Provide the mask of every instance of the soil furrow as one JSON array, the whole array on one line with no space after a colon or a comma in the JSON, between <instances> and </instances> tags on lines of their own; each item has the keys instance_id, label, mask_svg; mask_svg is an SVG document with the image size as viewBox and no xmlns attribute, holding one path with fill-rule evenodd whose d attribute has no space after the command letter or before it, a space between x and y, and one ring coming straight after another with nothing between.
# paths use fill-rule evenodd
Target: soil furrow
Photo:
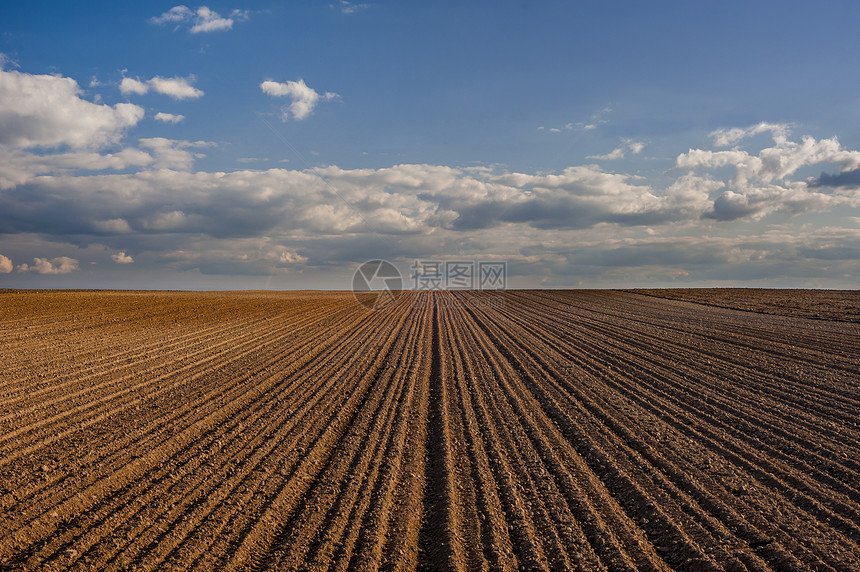
<instances>
[{"instance_id":1,"label":"soil furrow","mask_svg":"<svg viewBox=\"0 0 860 572\"><path fill-rule=\"evenodd\" d=\"M164 570L375 569L398 570L860 570L860 326L855 315L860 299L856 292L751 290L555 291L405 291L383 310L367 311L350 292L125 292L91 291L5 292L0 299L0 456L0 570Z\"/></svg>"}]
</instances>

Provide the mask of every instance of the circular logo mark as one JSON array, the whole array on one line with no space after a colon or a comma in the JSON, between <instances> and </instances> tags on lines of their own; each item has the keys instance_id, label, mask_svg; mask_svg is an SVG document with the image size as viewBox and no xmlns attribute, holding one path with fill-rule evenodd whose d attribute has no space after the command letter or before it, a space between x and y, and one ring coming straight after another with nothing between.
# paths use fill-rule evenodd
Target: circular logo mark
<instances>
[{"instance_id":1,"label":"circular logo mark","mask_svg":"<svg viewBox=\"0 0 860 572\"><path fill-rule=\"evenodd\" d=\"M360 265L353 275L352 288L356 300L364 307L373 310L383 309L394 303L402 293L402 278L398 269L390 262L383 260L371 260Z\"/></svg>"}]
</instances>

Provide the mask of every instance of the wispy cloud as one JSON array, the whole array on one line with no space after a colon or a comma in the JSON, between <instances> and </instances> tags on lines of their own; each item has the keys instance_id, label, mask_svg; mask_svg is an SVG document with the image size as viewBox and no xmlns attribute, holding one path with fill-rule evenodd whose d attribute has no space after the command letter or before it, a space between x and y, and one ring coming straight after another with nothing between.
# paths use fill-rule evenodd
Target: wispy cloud
<instances>
[{"instance_id":1,"label":"wispy cloud","mask_svg":"<svg viewBox=\"0 0 860 572\"><path fill-rule=\"evenodd\" d=\"M589 117L588 121L569 122L560 127L552 127L548 128L540 125L537 130L546 130L553 133L558 133L564 130L569 130L591 131L596 129L601 125L609 123L609 119L605 117L612 112L611 108L607 106Z\"/></svg>"},{"instance_id":2,"label":"wispy cloud","mask_svg":"<svg viewBox=\"0 0 860 572\"><path fill-rule=\"evenodd\" d=\"M151 22L158 25L171 24L190 24L189 31L194 34L201 33L230 30L235 22L247 21L251 13L247 10L234 9L228 17L223 17L206 6L201 6L195 9L191 9L184 5L178 5L156 17L150 18Z\"/></svg>"},{"instance_id":3,"label":"wispy cloud","mask_svg":"<svg viewBox=\"0 0 860 572\"><path fill-rule=\"evenodd\" d=\"M159 16L150 19L151 22L159 25L169 23L184 22L192 18L194 12L186 6L182 5L178 5L163 13Z\"/></svg>"},{"instance_id":4,"label":"wispy cloud","mask_svg":"<svg viewBox=\"0 0 860 572\"><path fill-rule=\"evenodd\" d=\"M622 139L623 142L634 155L639 154L643 150L646 145L645 142L637 141L630 139Z\"/></svg>"},{"instance_id":5,"label":"wispy cloud","mask_svg":"<svg viewBox=\"0 0 860 572\"><path fill-rule=\"evenodd\" d=\"M7 66L16 68L20 67L18 63L5 54L0 51L0 70L4 70Z\"/></svg>"},{"instance_id":6,"label":"wispy cloud","mask_svg":"<svg viewBox=\"0 0 860 572\"><path fill-rule=\"evenodd\" d=\"M624 153L623 149L619 147L613 150L609 153L601 155L591 155L586 157L587 159L602 160L613 160L620 159L624 158Z\"/></svg>"},{"instance_id":7,"label":"wispy cloud","mask_svg":"<svg viewBox=\"0 0 860 572\"><path fill-rule=\"evenodd\" d=\"M350 2L346 0L339 0L337 3L328 5L331 7L337 9L344 14L352 14L364 9L367 9L373 5L370 3L358 3Z\"/></svg>"},{"instance_id":8,"label":"wispy cloud","mask_svg":"<svg viewBox=\"0 0 860 572\"><path fill-rule=\"evenodd\" d=\"M722 147L729 146L745 138L759 134L768 132L772 133L774 141L778 143L786 141L790 131L790 126L786 124L779 124L763 122L746 128L741 128L719 129L712 132L708 135L713 139L715 146Z\"/></svg>"},{"instance_id":9,"label":"wispy cloud","mask_svg":"<svg viewBox=\"0 0 860 572\"><path fill-rule=\"evenodd\" d=\"M261 83L260 87L264 94L274 97L287 97L291 99L291 103L282 109L282 118L285 122L291 117L298 120L303 119L310 115L320 101L328 101L338 98L338 94L331 92L320 94L305 84L304 80L300 79L296 81L288 81L284 83L268 80Z\"/></svg>"}]
</instances>

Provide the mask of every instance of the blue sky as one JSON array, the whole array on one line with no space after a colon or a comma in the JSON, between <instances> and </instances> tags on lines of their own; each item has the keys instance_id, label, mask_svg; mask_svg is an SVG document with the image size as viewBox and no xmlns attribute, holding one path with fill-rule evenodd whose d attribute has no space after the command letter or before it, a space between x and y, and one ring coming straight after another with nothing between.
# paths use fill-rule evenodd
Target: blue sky
<instances>
[{"instance_id":1,"label":"blue sky","mask_svg":"<svg viewBox=\"0 0 860 572\"><path fill-rule=\"evenodd\" d=\"M406 273L414 260L506 260L510 285L519 287L748 286L856 287L860 266L860 83L857 71L859 5L851 2L472 2L262 2L234 4L3 2L0 13L0 287L84 287L215 289L254 288L348 288L355 266L367 259L389 258Z\"/></svg>"}]
</instances>

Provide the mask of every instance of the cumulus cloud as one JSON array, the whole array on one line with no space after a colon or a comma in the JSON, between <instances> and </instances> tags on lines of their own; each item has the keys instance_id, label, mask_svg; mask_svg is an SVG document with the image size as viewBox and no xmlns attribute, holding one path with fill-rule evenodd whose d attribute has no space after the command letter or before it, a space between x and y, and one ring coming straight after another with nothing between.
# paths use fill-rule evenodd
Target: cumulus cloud
<instances>
[{"instance_id":1,"label":"cumulus cloud","mask_svg":"<svg viewBox=\"0 0 860 572\"><path fill-rule=\"evenodd\" d=\"M133 104L121 103L112 106L92 103L81 98L81 90L74 79L50 75L33 75L16 71L0 71L0 145L23 148L68 146L77 149L101 147L118 142L127 129L137 124L144 116L144 109Z\"/></svg>"},{"instance_id":2,"label":"cumulus cloud","mask_svg":"<svg viewBox=\"0 0 860 572\"><path fill-rule=\"evenodd\" d=\"M137 79L125 78L120 82L120 91L124 94L136 94L140 95L148 93L150 89L158 93L164 94L178 100L199 98L204 95L203 91L194 87L192 84L195 79L193 75L186 78L177 77L165 78L156 76L143 82Z\"/></svg>"},{"instance_id":3,"label":"cumulus cloud","mask_svg":"<svg viewBox=\"0 0 860 572\"><path fill-rule=\"evenodd\" d=\"M236 21L245 21L249 19L250 12L246 10L233 9L229 17L223 17L206 6L201 6L193 10L184 5L178 5L156 17L149 19L152 23L162 25L171 23L176 24L191 23L189 30L193 34L200 33L230 30Z\"/></svg>"},{"instance_id":4,"label":"cumulus cloud","mask_svg":"<svg viewBox=\"0 0 860 572\"><path fill-rule=\"evenodd\" d=\"M774 145L760 150L757 154L737 149L722 151L692 149L678 156L675 166L693 172L707 172L729 167L733 172L732 178L724 183L724 192L714 200L713 209L703 215L717 220L733 220L746 217L759 218L776 211L796 214L800 212L825 210L840 204L852 206L860 204L860 196L853 192L824 193L815 189L824 185L822 179L808 183L789 179L802 168L822 163L835 165L845 174L860 168L860 152L843 149L836 138L819 139L804 135L799 143L786 138L787 128L781 125L763 123L746 129L721 130L715 138L715 143L733 142L751 134L769 132L773 134Z\"/></svg>"},{"instance_id":5,"label":"cumulus cloud","mask_svg":"<svg viewBox=\"0 0 860 572\"><path fill-rule=\"evenodd\" d=\"M282 120L287 121L291 115L294 119L301 120L310 115L320 100L327 101L337 98L338 94L331 92L320 94L305 84L304 80L300 79L296 81L288 81L284 83L267 80L261 83L260 87L264 94L274 97L288 97L293 101L286 107L282 108Z\"/></svg>"},{"instance_id":6,"label":"cumulus cloud","mask_svg":"<svg viewBox=\"0 0 860 572\"><path fill-rule=\"evenodd\" d=\"M156 120L161 121L167 123L178 123L184 120L185 116L183 115L166 113L162 112L158 112L154 117Z\"/></svg>"},{"instance_id":7,"label":"cumulus cloud","mask_svg":"<svg viewBox=\"0 0 860 572\"><path fill-rule=\"evenodd\" d=\"M148 81L154 91L167 95L176 99L180 99L197 98L201 97L204 93L190 84L195 80L193 76L186 78L172 77L174 78L164 78L157 76Z\"/></svg>"},{"instance_id":8,"label":"cumulus cloud","mask_svg":"<svg viewBox=\"0 0 860 572\"><path fill-rule=\"evenodd\" d=\"M136 94L141 95L147 93L149 89L149 85L145 82L135 79L126 77L121 80L119 88L123 94Z\"/></svg>"},{"instance_id":9,"label":"cumulus cloud","mask_svg":"<svg viewBox=\"0 0 860 572\"><path fill-rule=\"evenodd\" d=\"M7 274L13 271L13 265L11 259L4 255L0 255L0 273L5 273Z\"/></svg>"},{"instance_id":10,"label":"cumulus cloud","mask_svg":"<svg viewBox=\"0 0 860 572\"><path fill-rule=\"evenodd\" d=\"M112 255L111 254L111 259L118 264L130 264L134 262L134 259L123 251L121 251Z\"/></svg>"},{"instance_id":11,"label":"cumulus cloud","mask_svg":"<svg viewBox=\"0 0 860 572\"><path fill-rule=\"evenodd\" d=\"M79 261L75 259L63 256L49 260L45 258L34 258L33 265L23 264L16 267L16 271L22 273L30 272L45 275L67 274L79 269Z\"/></svg>"}]
</instances>

